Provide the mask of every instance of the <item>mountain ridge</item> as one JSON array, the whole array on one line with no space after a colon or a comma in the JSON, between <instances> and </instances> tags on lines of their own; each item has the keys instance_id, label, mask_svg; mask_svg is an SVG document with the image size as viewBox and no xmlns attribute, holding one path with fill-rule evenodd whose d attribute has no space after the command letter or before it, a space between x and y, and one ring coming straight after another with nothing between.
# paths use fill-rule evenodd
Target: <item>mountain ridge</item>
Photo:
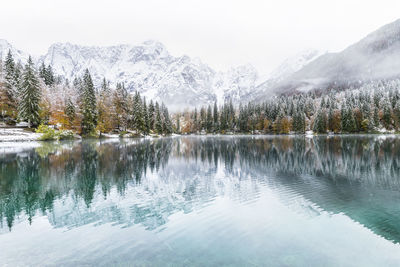
<instances>
[{"instance_id":1,"label":"mountain ridge","mask_svg":"<svg viewBox=\"0 0 400 267\"><path fill-rule=\"evenodd\" d=\"M216 71L197 58L192 58L186 55L172 56L161 42L149 40L137 45L125 44L110 46L86 46L69 43L55 43L50 46L46 54L36 59L37 63L51 64L54 72L72 81L76 77L82 76L85 69L90 69L96 87L100 85L104 77L111 82L114 87L117 82L123 82L129 91L138 91L144 96L164 103L173 110L179 110L212 104L217 101L219 105L231 101L237 104L252 101L261 101L273 94L277 94L297 92L306 92L310 90L347 87L373 80L400 77L400 19L380 28L340 52L334 53L322 53L317 50L307 50L287 59L270 74L269 79L260 82L257 70L250 64L230 68L226 71ZM4 59L6 50L11 49L16 59L22 62L26 61L28 54L15 48L5 40L0 40L0 54Z\"/></svg>"},{"instance_id":2,"label":"mountain ridge","mask_svg":"<svg viewBox=\"0 0 400 267\"><path fill-rule=\"evenodd\" d=\"M372 32L365 37L341 51L336 53L326 53L308 64L303 68L289 76L286 80L281 82L270 89L274 92L284 93L296 91L302 92L316 89L339 88L352 86L375 80L384 79L391 79L400 77L400 19L385 25Z\"/></svg>"}]
</instances>

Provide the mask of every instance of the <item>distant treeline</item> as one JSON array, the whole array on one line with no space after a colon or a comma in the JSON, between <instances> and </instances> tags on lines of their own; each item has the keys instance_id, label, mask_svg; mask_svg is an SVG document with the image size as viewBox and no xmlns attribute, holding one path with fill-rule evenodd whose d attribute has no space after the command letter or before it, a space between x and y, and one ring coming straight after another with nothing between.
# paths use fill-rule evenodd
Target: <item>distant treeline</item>
<instances>
[{"instance_id":1,"label":"distant treeline","mask_svg":"<svg viewBox=\"0 0 400 267\"><path fill-rule=\"evenodd\" d=\"M72 82L55 75L50 65L46 66L42 63L37 71L31 57L23 68L21 62L15 63L10 50L5 60L0 65L0 121L10 124L25 120L33 128L42 124L56 125L62 129L71 129L84 135L91 135L101 133L132 131L146 135L153 133L161 134L182 133L264 133L273 134L304 133L311 130L317 133L367 133L381 131L400 131L400 80L370 82L356 89L316 91L289 95L274 96L262 103L252 103L236 106L231 102L219 106L215 103L206 107L175 114L171 117L166 106L152 101L148 102L137 92L129 93L122 82L111 88L110 83L104 78L100 88L95 88L91 75L87 69L82 77L75 78Z\"/></svg>"},{"instance_id":2,"label":"distant treeline","mask_svg":"<svg viewBox=\"0 0 400 267\"><path fill-rule=\"evenodd\" d=\"M364 133L380 131L400 131L400 80L391 80L368 83L356 89L352 88L339 91L330 90L277 96L273 97L262 103L250 103L236 107L232 103L228 103L218 108L217 104L192 111L178 114L179 119L176 125L182 125L181 132L186 133L196 133L200 132L215 133L264 133L273 134L304 133L309 130L319 133Z\"/></svg>"}]
</instances>

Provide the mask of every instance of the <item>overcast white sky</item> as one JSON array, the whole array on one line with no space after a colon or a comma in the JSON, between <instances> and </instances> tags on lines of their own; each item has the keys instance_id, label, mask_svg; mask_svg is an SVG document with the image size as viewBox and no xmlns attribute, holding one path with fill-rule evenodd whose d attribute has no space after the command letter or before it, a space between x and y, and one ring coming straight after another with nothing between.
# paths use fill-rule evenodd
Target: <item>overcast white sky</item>
<instances>
[{"instance_id":1,"label":"overcast white sky","mask_svg":"<svg viewBox=\"0 0 400 267\"><path fill-rule=\"evenodd\" d=\"M217 70L225 70L232 66L249 63L253 64L262 76L266 75L286 58L304 49L311 48L332 51L338 51L357 41L372 31L399 18L400 0L337 0L333 1L323 0L200 0L150 0L134 1L114 0L110 1L100 0L92 1L84 0L48 0L44 1L18 0L1 0L0 38L6 39L17 47L35 55L43 54L53 42L67 42L88 45L113 45L123 43L137 44L149 39L157 40L165 44L171 54L178 56L186 54L192 57L197 57Z\"/></svg>"}]
</instances>

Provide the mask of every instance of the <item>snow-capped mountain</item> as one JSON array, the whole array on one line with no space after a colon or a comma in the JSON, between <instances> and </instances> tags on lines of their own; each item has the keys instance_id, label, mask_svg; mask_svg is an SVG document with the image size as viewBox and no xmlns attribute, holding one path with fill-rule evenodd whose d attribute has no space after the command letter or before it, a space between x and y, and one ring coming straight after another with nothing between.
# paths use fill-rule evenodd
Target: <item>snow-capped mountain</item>
<instances>
[{"instance_id":1,"label":"snow-capped mountain","mask_svg":"<svg viewBox=\"0 0 400 267\"><path fill-rule=\"evenodd\" d=\"M67 43L56 43L50 46L46 54L36 59L37 64L51 65L55 73L64 77L71 82L74 78L82 76L87 67L91 72L95 85L100 86L104 77L114 85L118 82L124 83L127 89L132 92L137 90L144 96L164 103L172 110L181 110L187 107L192 108L212 104L216 101L220 104L231 101L236 104L263 98L270 89L270 84L275 84L289 76L314 59L320 53L314 50L308 50L288 59L271 74L267 82L258 85L258 74L255 68L250 64L231 68L226 72L216 71L199 60L185 55L178 57L172 56L162 43L155 41L147 41L139 45L119 45L106 47L84 46ZM25 62L29 55L17 49L3 39L0 43L0 52L4 56L11 50L15 59Z\"/></svg>"},{"instance_id":2,"label":"snow-capped mountain","mask_svg":"<svg viewBox=\"0 0 400 267\"><path fill-rule=\"evenodd\" d=\"M308 49L300 52L293 56L288 58L280 65L274 70L270 74L269 78L277 82L281 81L298 71L311 62L323 54L323 53L315 49Z\"/></svg>"},{"instance_id":3,"label":"snow-capped mountain","mask_svg":"<svg viewBox=\"0 0 400 267\"><path fill-rule=\"evenodd\" d=\"M200 106L213 103L218 100L219 105L228 100L238 101L240 97L254 88L257 77L257 73L253 66L247 65L234 68L225 73L217 72L199 60L185 55L178 57L171 56L164 45L155 41L147 41L140 45L124 45L105 47L94 47L74 45L69 43L58 43L51 46L46 54L39 60L46 64L50 64L55 72L71 80L82 75L87 67L92 74L95 83L98 87L104 77L111 82L123 82L130 91L139 91L143 96L163 102L172 109L181 109L187 107Z\"/></svg>"},{"instance_id":4,"label":"snow-capped mountain","mask_svg":"<svg viewBox=\"0 0 400 267\"><path fill-rule=\"evenodd\" d=\"M245 103L249 101L260 101L264 100L272 94L272 90L273 88L296 72L298 71L322 55L323 53L317 50L313 49L308 49L303 51L302 51L293 56L288 58L280 65L269 74L269 78L265 81L255 86L247 92L241 95L240 101Z\"/></svg>"},{"instance_id":5,"label":"snow-capped mountain","mask_svg":"<svg viewBox=\"0 0 400 267\"><path fill-rule=\"evenodd\" d=\"M17 49L7 41L3 39L0 39L0 59L4 61L8 53L10 50L16 62L21 61L21 63L25 63L27 60L29 56L28 54L18 49Z\"/></svg>"},{"instance_id":6,"label":"snow-capped mountain","mask_svg":"<svg viewBox=\"0 0 400 267\"><path fill-rule=\"evenodd\" d=\"M216 71L199 60L185 55L176 57L170 54L164 45L155 41L148 41L138 45L121 45L105 47L83 46L66 43L57 43L52 45L46 54L35 61L39 63L51 64L56 74L63 76L71 81L76 77L81 76L87 67L90 71L96 85L99 86L104 77L114 84L122 81L131 92L136 90L148 98L163 102L172 110L181 110L187 107L191 108L212 104L217 101L219 105L231 100L235 103L263 100L275 93L281 93L331 87L339 88L378 79L400 78L400 19L390 24L384 26L353 45L338 53L321 53L315 50L306 50L286 60L270 74L269 79L260 83L257 72L250 64L233 68L225 72ZM4 40L0 40L0 55L4 58L10 48L16 60L26 61L28 54L17 49Z\"/></svg>"},{"instance_id":7,"label":"snow-capped mountain","mask_svg":"<svg viewBox=\"0 0 400 267\"><path fill-rule=\"evenodd\" d=\"M400 19L395 22L388 24L373 32L358 42L350 46L341 52L337 53L328 53L321 56L285 79L273 88L273 91L281 93L295 90L300 91L305 91L313 89L338 88L361 84L365 82L381 79L390 79L400 77Z\"/></svg>"},{"instance_id":8,"label":"snow-capped mountain","mask_svg":"<svg viewBox=\"0 0 400 267\"><path fill-rule=\"evenodd\" d=\"M215 73L212 69L197 59L192 59L187 56L175 57L170 55L165 47L160 42L148 41L138 46L128 45L122 45L106 47L98 47L80 46L67 43L58 43L51 46L46 54L41 59L46 65L51 64L55 72L71 80L82 75L87 67L92 74L95 83L98 87L104 77L115 84L122 81L130 91L138 90L143 96L165 102L169 106L189 106L205 104L216 100L212 90L213 77Z\"/></svg>"},{"instance_id":9,"label":"snow-capped mountain","mask_svg":"<svg viewBox=\"0 0 400 267\"><path fill-rule=\"evenodd\" d=\"M219 103L225 103L231 101L234 103L238 103L255 88L258 76L256 69L252 65L248 64L234 68L232 68L226 72L218 72L214 78L213 86L213 90Z\"/></svg>"}]
</instances>

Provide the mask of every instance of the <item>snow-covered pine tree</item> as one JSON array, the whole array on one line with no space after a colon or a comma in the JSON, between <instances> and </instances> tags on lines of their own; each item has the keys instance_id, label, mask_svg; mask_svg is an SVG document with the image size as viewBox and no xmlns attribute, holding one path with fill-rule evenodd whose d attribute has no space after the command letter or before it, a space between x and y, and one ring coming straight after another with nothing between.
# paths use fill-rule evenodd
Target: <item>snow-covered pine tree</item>
<instances>
[{"instance_id":1,"label":"snow-covered pine tree","mask_svg":"<svg viewBox=\"0 0 400 267\"><path fill-rule=\"evenodd\" d=\"M248 130L248 113L246 109L242 106L240 106L239 109L239 120L238 118L239 128L240 132L247 132Z\"/></svg>"},{"instance_id":2,"label":"snow-covered pine tree","mask_svg":"<svg viewBox=\"0 0 400 267\"><path fill-rule=\"evenodd\" d=\"M400 130L400 99L398 99L395 104L395 106L393 110L393 112L395 120L395 125L397 130Z\"/></svg>"},{"instance_id":3,"label":"snow-covered pine tree","mask_svg":"<svg viewBox=\"0 0 400 267\"><path fill-rule=\"evenodd\" d=\"M176 124L175 131L178 135L181 131L180 122L180 115L178 112L176 115Z\"/></svg>"},{"instance_id":4,"label":"snow-covered pine tree","mask_svg":"<svg viewBox=\"0 0 400 267\"><path fill-rule=\"evenodd\" d=\"M18 61L18 62L15 66L14 76L15 88L17 96L17 101L18 103L20 92L22 80L23 71L23 67L20 61Z\"/></svg>"},{"instance_id":5,"label":"snow-covered pine tree","mask_svg":"<svg viewBox=\"0 0 400 267\"><path fill-rule=\"evenodd\" d=\"M101 133L106 133L112 130L113 128L113 122L111 117L112 113L112 109L113 107L111 101L111 91L109 87L109 83L107 82L105 78L103 78L103 80L97 99L97 109L98 119L97 130Z\"/></svg>"},{"instance_id":6,"label":"snow-covered pine tree","mask_svg":"<svg viewBox=\"0 0 400 267\"><path fill-rule=\"evenodd\" d=\"M42 62L39 68L39 77L44 81L45 81L46 73L46 67L44 63L45 62Z\"/></svg>"},{"instance_id":7,"label":"snow-covered pine tree","mask_svg":"<svg viewBox=\"0 0 400 267\"><path fill-rule=\"evenodd\" d=\"M19 116L22 120L26 120L30 127L34 127L38 126L40 122L39 111L39 105L41 97L41 92L39 86L39 82L35 72L34 65L31 57L30 56L24 70L23 77L21 92L21 100L19 104Z\"/></svg>"},{"instance_id":8,"label":"snow-covered pine tree","mask_svg":"<svg viewBox=\"0 0 400 267\"><path fill-rule=\"evenodd\" d=\"M392 127L392 123L391 108L390 103L388 99L385 99L383 103L383 118L382 116L383 123L386 129L391 129Z\"/></svg>"},{"instance_id":9,"label":"snow-covered pine tree","mask_svg":"<svg viewBox=\"0 0 400 267\"><path fill-rule=\"evenodd\" d=\"M219 130L219 120L217 103L215 100L214 104L213 113L213 126L214 132L220 131Z\"/></svg>"},{"instance_id":10,"label":"snow-covered pine tree","mask_svg":"<svg viewBox=\"0 0 400 267\"><path fill-rule=\"evenodd\" d=\"M194 111L193 118L193 127L192 131L196 133L197 133L199 125L198 119L198 115L197 108L196 106Z\"/></svg>"},{"instance_id":11,"label":"snow-covered pine tree","mask_svg":"<svg viewBox=\"0 0 400 267\"><path fill-rule=\"evenodd\" d=\"M144 116L143 112L143 108L141 98L139 93L137 92L136 91L133 101L133 106L132 110L133 112L132 116L133 116L132 124L132 128L141 133L143 133L145 126Z\"/></svg>"},{"instance_id":12,"label":"snow-covered pine tree","mask_svg":"<svg viewBox=\"0 0 400 267\"><path fill-rule=\"evenodd\" d=\"M128 106L128 94L125 88L122 83L117 83L116 88L114 92L113 99L113 104L115 111L115 123L118 129L122 128L125 129L127 128Z\"/></svg>"},{"instance_id":13,"label":"snow-covered pine tree","mask_svg":"<svg viewBox=\"0 0 400 267\"><path fill-rule=\"evenodd\" d=\"M325 108L320 108L317 112L317 114L314 123L313 131L317 133L326 133L327 127L327 120L326 115Z\"/></svg>"},{"instance_id":14,"label":"snow-covered pine tree","mask_svg":"<svg viewBox=\"0 0 400 267\"><path fill-rule=\"evenodd\" d=\"M155 131L155 107L153 101L154 100L150 100L149 106L148 109L149 126L149 129L153 131Z\"/></svg>"},{"instance_id":15,"label":"snow-covered pine tree","mask_svg":"<svg viewBox=\"0 0 400 267\"><path fill-rule=\"evenodd\" d=\"M375 106L374 109L373 118L373 122L375 127L379 127L380 124L379 111L378 107Z\"/></svg>"},{"instance_id":16,"label":"snow-covered pine tree","mask_svg":"<svg viewBox=\"0 0 400 267\"><path fill-rule=\"evenodd\" d=\"M147 135L150 133L150 120L147 106L145 96L143 99L143 113L144 123L143 132L146 136Z\"/></svg>"},{"instance_id":17,"label":"snow-covered pine tree","mask_svg":"<svg viewBox=\"0 0 400 267\"><path fill-rule=\"evenodd\" d=\"M173 131L172 123L170 118L168 110L164 104L162 104L161 109L162 109L163 117L163 130L164 134L171 134Z\"/></svg>"},{"instance_id":18,"label":"snow-covered pine tree","mask_svg":"<svg viewBox=\"0 0 400 267\"><path fill-rule=\"evenodd\" d=\"M45 73L44 80L46 85L50 86L54 85L55 81L55 79L53 71L51 65L48 65L46 69L45 67L45 71L44 75Z\"/></svg>"},{"instance_id":19,"label":"snow-covered pine tree","mask_svg":"<svg viewBox=\"0 0 400 267\"><path fill-rule=\"evenodd\" d=\"M202 131L206 129L206 117L207 119L206 110L203 106L200 110L200 115L199 130Z\"/></svg>"},{"instance_id":20,"label":"snow-covered pine tree","mask_svg":"<svg viewBox=\"0 0 400 267\"><path fill-rule=\"evenodd\" d=\"M66 100L65 113L67 117L68 122L68 126L71 127L73 126L73 123L76 117L76 112L74 104L73 105L72 101L70 97Z\"/></svg>"},{"instance_id":21,"label":"snow-covered pine tree","mask_svg":"<svg viewBox=\"0 0 400 267\"><path fill-rule=\"evenodd\" d=\"M18 102L17 100L18 96L17 82L16 80L15 71L16 65L13 58L11 51L12 50L9 50L5 60L4 66L4 70L5 74L4 76L6 89L6 93L10 101L10 102L13 106L17 106Z\"/></svg>"},{"instance_id":22,"label":"snow-covered pine tree","mask_svg":"<svg viewBox=\"0 0 400 267\"><path fill-rule=\"evenodd\" d=\"M159 134L163 134L163 122L161 116L160 106L159 106L158 102L156 102L155 109L156 118L155 119L155 131Z\"/></svg>"},{"instance_id":23,"label":"snow-covered pine tree","mask_svg":"<svg viewBox=\"0 0 400 267\"><path fill-rule=\"evenodd\" d=\"M220 113L219 124L219 129L221 132L225 132L227 129L227 108L225 104L224 104L221 109L219 115Z\"/></svg>"},{"instance_id":24,"label":"snow-covered pine tree","mask_svg":"<svg viewBox=\"0 0 400 267\"><path fill-rule=\"evenodd\" d=\"M298 107L294 114L293 119L293 130L297 133L304 133L305 131L305 116L301 109Z\"/></svg>"},{"instance_id":25,"label":"snow-covered pine tree","mask_svg":"<svg viewBox=\"0 0 400 267\"><path fill-rule=\"evenodd\" d=\"M209 131L209 133L213 131L213 123L212 110L210 105L209 104L207 110L206 125L206 129L208 133Z\"/></svg>"},{"instance_id":26,"label":"snow-covered pine tree","mask_svg":"<svg viewBox=\"0 0 400 267\"><path fill-rule=\"evenodd\" d=\"M349 133L354 133L356 130L356 122L354 116L353 111L350 106L344 106L344 110L342 112L342 132Z\"/></svg>"},{"instance_id":27,"label":"snow-covered pine tree","mask_svg":"<svg viewBox=\"0 0 400 267\"><path fill-rule=\"evenodd\" d=\"M95 90L91 76L87 68L83 77L83 97L82 102L83 100L82 115L83 115L82 122L82 131L83 135L90 135L94 134L95 129L97 125L97 121L98 117L97 118L96 101Z\"/></svg>"}]
</instances>

